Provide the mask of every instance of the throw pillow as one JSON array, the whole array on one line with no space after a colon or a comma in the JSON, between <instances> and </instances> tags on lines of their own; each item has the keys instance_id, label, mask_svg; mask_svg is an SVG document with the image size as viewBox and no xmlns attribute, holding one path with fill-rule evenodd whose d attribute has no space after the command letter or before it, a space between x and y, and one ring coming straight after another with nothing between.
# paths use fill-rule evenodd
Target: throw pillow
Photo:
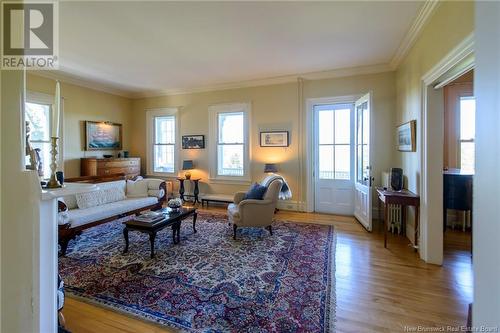
<instances>
[{"instance_id":1,"label":"throw pillow","mask_svg":"<svg viewBox=\"0 0 500 333\"><path fill-rule=\"evenodd\" d=\"M250 188L248 192L245 195L244 200L247 199L251 199L262 200L268 188L257 183L254 183Z\"/></svg>"},{"instance_id":2,"label":"throw pillow","mask_svg":"<svg viewBox=\"0 0 500 333\"><path fill-rule=\"evenodd\" d=\"M79 193L75 194L77 204L79 209L84 209L94 207L99 205L99 197L97 194L98 191L92 191L94 192L89 192Z\"/></svg>"},{"instance_id":3,"label":"throw pillow","mask_svg":"<svg viewBox=\"0 0 500 333\"><path fill-rule=\"evenodd\" d=\"M119 201L127 199L126 198L123 189L119 188L108 188L110 189L105 189L98 191L99 192L99 204L101 205L105 204Z\"/></svg>"},{"instance_id":4,"label":"throw pillow","mask_svg":"<svg viewBox=\"0 0 500 333\"><path fill-rule=\"evenodd\" d=\"M148 196L160 198L164 196L165 192L163 189L158 189L160 190L148 190Z\"/></svg>"},{"instance_id":5,"label":"throw pillow","mask_svg":"<svg viewBox=\"0 0 500 333\"><path fill-rule=\"evenodd\" d=\"M130 198L134 198L147 197L148 195L148 184L147 180L142 179L140 180L135 181L129 180L127 180L127 187L126 185L127 191L126 196Z\"/></svg>"},{"instance_id":6,"label":"throw pillow","mask_svg":"<svg viewBox=\"0 0 500 333\"><path fill-rule=\"evenodd\" d=\"M78 208L77 200L75 195L68 195L63 197L62 196L63 201L70 210Z\"/></svg>"}]
</instances>

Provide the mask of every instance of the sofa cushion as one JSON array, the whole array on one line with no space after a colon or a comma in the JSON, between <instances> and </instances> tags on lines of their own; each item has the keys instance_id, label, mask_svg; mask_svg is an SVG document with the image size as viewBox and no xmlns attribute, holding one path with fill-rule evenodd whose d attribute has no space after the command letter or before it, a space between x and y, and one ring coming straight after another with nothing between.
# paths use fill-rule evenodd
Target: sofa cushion
<instances>
[{"instance_id":1,"label":"sofa cushion","mask_svg":"<svg viewBox=\"0 0 500 333\"><path fill-rule=\"evenodd\" d=\"M154 190L152 189L147 190L148 196L154 197L161 198L165 195L165 191L162 189L158 189Z\"/></svg>"},{"instance_id":2,"label":"sofa cushion","mask_svg":"<svg viewBox=\"0 0 500 333\"><path fill-rule=\"evenodd\" d=\"M250 199L262 200L267 190L267 188L257 183L254 183L246 194L243 200Z\"/></svg>"},{"instance_id":3,"label":"sofa cushion","mask_svg":"<svg viewBox=\"0 0 500 333\"><path fill-rule=\"evenodd\" d=\"M86 209L92 207L98 206L99 205L99 201L98 192L100 191L91 191L93 192L89 192L79 193L75 194L76 199L77 203L79 209Z\"/></svg>"},{"instance_id":4,"label":"sofa cushion","mask_svg":"<svg viewBox=\"0 0 500 333\"><path fill-rule=\"evenodd\" d=\"M124 191L120 188L107 188L109 189L105 189L98 191L99 200L99 204L101 205L118 201L125 200L126 198Z\"/></svg>"},{"instance_id":5,"label":"sofa cushion","mask_svg":"<svg viewBox=\"0 0 500 333\"><path fill-rule=\"evenodd\" d=\"M123 189L120 187L107 187L109 188L100 189L96 191L75 194L77 204L79 209L84 209L105 204L122 200L126 199Z\"/></svg>"},{"instance_id":6,"label":"sofa cushion","mask_svg":"<svg viewBox=\"0 0 500 333\"><path fill-rule=\"evenodd\" d=\"M69 195L61 197L60 200L65 203L68 209L74 209L78 208L77 199L76 201L76 197L73 193L73 195Z\"/></svg>"},{"instance_id":7,"label":"sofa cushion","mask_svg":"<svg viewBox=\"0 0 500 333\"><path fill-rule=\"evenodd\" d=\"M131 180L127 180L127 189L126 196L130 198L136 198L147 197L148 195L148 181L144 179L140 179L142 180L133 181Z\"/></svg>"},{"instance_id":8,"label":"sofa cushion","mask_svg":"<svg viewBox=\"0 0 500 333\"><path fill-rule=\"evenodd\" d=\"M108 189L118 189L126 193L126 181L124 180L119 180L115 181L112 181L95 184L98 186L99 190Z\"/></svg>"},{"instance_id":9,"label":"sofa cushion","mask_svg":"<svg viewBox=\"0 0 500 333\"><path fill-rule=\"evenodd\" d=\"M148 206L156 204L159 200L154 197L147 197L143 198L127 198L127 199L98 206L96 206L84 209L76 209L67 211L69 222L72 228L103 219L111 217L116 215L125 213Z\"/></svg>"}]
</instances>

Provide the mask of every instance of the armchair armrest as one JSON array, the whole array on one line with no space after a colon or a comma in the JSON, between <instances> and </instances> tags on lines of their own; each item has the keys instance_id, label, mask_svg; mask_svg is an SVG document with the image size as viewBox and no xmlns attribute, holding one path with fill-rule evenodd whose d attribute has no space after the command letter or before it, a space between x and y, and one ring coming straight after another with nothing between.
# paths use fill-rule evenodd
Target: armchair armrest
<instances>
[{"instance_id":1,"label":"armchair armrest","mask_svg":"<svg viewBox=\"0 0 500 333\"><path fill-rule=\"evenodd\" d=\"M247 199L240 201L239 206L242 207L249 205L257 205L259 206L272 204L272 201L270 200L264 200L250 199Z\"/></svg>"},{"instance_id":2,"label":"armchair armrest","mask_svg":"<svg viewBox=\"0 0 500 333\"><path fill-rule=\"evenodd\" d=\"M236 192L234 196L234 202L237 206L244 198L246 193L244 192Z\"/></svg>"}]
</instances>

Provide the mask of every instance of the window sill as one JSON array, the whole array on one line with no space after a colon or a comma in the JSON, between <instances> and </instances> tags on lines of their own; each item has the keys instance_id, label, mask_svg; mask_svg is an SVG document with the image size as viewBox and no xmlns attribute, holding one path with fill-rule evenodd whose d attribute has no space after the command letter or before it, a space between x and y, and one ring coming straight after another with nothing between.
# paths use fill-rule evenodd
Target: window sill
<instances>
[{"instance_id":1,"label":"window sill","mask_svg":"<svg viewBox=\"0 0 500 333\"><path fill-rule=\"evenodd\" d=\"M238 185L249 185L253 182L249 179L237 179L217 178L209 178L209 183L215 184L219 184Z\"/></svg>"},{"instance_id":2,"label":"window sill","mask_svg":"<svg viewBox=\"0 0 500 333\"><path fill-rule=\"evenodd\" d=\"M146 177L155 177L172 178L178 178L178 176L176 172L172 173L153 172L152 172L150 172L146 174Z\"/></svg>"}]
</instances>

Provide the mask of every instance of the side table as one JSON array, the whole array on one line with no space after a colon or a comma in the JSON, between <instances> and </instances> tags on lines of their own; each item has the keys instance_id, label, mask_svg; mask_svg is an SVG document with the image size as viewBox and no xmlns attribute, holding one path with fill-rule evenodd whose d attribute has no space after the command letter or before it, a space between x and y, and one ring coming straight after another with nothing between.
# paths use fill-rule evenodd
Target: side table
<instances>
[{"instance_id":1,"label":"side table","mask_svg":"<svg viewBox=\"0 0 500 333\"><path fill-rule=\"evenodd\" d=\"M184 203L186 197L192 197L193 199L193 203L200 203L199 196L199 182L202 178L197 178L193 179L193 178L188 179L184 178L177 178L180 184L179 188L179 192L180 198ZM194 183L194 187L193 194L185 194L185 189L184 182L185 180L189 180Z\"/></svg>"}]
</instances>

